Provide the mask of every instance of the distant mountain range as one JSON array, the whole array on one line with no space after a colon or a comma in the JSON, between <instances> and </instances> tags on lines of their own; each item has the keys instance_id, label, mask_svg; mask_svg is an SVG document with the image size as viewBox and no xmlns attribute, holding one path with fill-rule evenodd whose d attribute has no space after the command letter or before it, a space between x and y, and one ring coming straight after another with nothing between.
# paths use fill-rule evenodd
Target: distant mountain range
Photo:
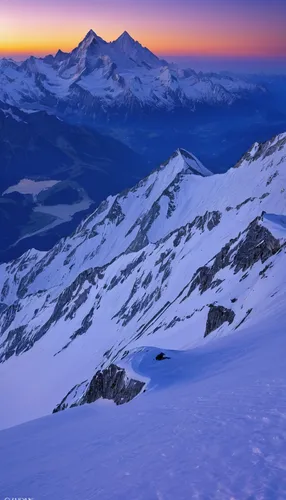
<instances>
[{"instance_id":1,"label":"distant mountain range","mask_svg":"<svg viewBox=\"0 0 286 500\"><path fill-rule=\"evenodd\" d=\"M263 93L265 88L244 79L212 73L210 74L198 73L191 69L182 69L159 58L125 32L115 41L108 43L91 30L73 51L68 54L59 50L55 56L49 55L43 58L31 57L20 63L7 59L0 60L0 99L5 102L28 109L44 108L83 119L100 120L118 116L121 120L138 113L153 113L180 109L195 110L199 105L222 106L230 106L240 99L248 98L254 93Z\"/></svg>"}]
</instances>

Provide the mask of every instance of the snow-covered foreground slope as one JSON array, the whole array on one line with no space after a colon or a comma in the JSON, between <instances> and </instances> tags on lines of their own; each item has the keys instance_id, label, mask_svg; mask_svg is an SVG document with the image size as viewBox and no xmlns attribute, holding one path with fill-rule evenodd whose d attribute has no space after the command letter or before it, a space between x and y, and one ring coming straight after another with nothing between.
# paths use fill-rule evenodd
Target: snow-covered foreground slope
<instances>
[{"instance_id":1,"label":"snow-covered foreground slope","mask_svg":"<svg viewBox=\"0 0 286 500\"><path fill-rule=\"evenodd\" d=\"M49 499L74 500L81 498L88 500L132 499L145 500L188 500L192 498L226 500L232 499L247 500L254 499L283 500L286 496L286 415L285 392L286 379L285 362L286 336L285 293L272 304L271 314L263 313L256 325L246 326L235 334L190 351L164 351L170 359L155 361L158 349L150 348L133 355L133 368L151 379L146 392L128 404L118 407L103 401L50 416L0 432L0 460L3 465L0 483L0 493L3 498L15 496Z\"/></svg>"},{"instance_id":2,"label":"snow-covered foreground slope","mask_svg":"<svg viewBox=\"0 0 286 500\"><path fill-rule=\"evenodd\" d=\"M60 409L97 399L101 395L117 401L109 371L111 365L121 366L134 350L146 345L166 349L186 350L249 327L254 329L271 320L275 328L276 307L285 300L286 133L263 144L255 144L236 167L221 175L212 175L195 157L183 150L177 150L169 160L130 190L109 198L82 224L70 238L63 240L49 252L30 251L21 258L0 268L0 390L2 405L0 425L6 427L50 413L56 408ZM125 400L132 399L125 379L123 390ZM103 378L106 383L104 391L100 384Z\"/></svg>"},{"instance_id":3,"label":"snow-covered foreground slope","mask_svg":"<svg viewBox=\"0 0 286 500\"><path fill-rule=\"evenodd\" d=\"M209 75L196 72L190 69L183 70L160 59L133 39L126 31L115 42L107 43L91 30L75 49L70 54L59 51L56 55L43 58L31 57L22 63L6 59L0 60L0 99L7 103L29 109L37 109L43 107L74 115L83 119L87 116L92 119L105 116L116 115L122 111L122 116L148 110L172 110L178 108L194 109L198 103L213 105L232 105L236 100L263 91L259 86L236 77L230 77L217 74Z\"/></svg>"}]
</instances>

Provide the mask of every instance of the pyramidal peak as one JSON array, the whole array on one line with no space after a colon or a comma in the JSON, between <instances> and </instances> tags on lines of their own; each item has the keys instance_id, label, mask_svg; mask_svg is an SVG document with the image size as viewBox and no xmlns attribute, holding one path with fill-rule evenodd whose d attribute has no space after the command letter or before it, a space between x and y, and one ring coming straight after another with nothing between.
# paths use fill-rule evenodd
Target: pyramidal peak
<instances>
[{"instance_id":1,"label":"pyramidal peak","mask_svg":"<svg viewBox=\"0 0 286 500\"><path fill-rule=\"evenodd\" d=\"M86 47L90 45L91 43L96 42L105 44L108 42L106 42L91 29L88 32L84 38L79 44L79 47L83 47L82 46Z\"/></svg>"},{"instance_id":2,"label":"pyramidal peak","mask_svg":"<svg viewBox=\"0 0 286 500\"><path fill-rule=\"evenodd\" d=\"M180 164L179 171L189 171L193 174L198 175L204 177L208 177L214 174L209 170L192 154L186 150L182 148L178 148L162 166L166 166L172 163Z\"/></svg>"},{"instance_id":3,"label":"pyramidal peak","mask_svg":"<svg viewBox=\"0 0 286 500\"><path fill-rule=\"evenodd\" d=\"M129 49L129 50L136 46L141 45L126 31L124 31L112 44L115 46L119 46L120 48L124 50Z\"/></svg>"},{"instance_id":4,"label":"pyramidal peak","mask_svg":"<svg viewBox=\"0 0 286 500\"><path fill-rule=\"evenodd\" d=\"M83 40L84 41L90 41L94 39L99 38L97 34L96 34L94 30L90 29L87 33Z\"/></svg>"},{"instance_id":5,"label":"pyramidal peak","mask_svg":"<svg viewBox=\"0 0 286 500\"><path fill-rule=\"evenodd\" d=\"M126 30L114 41L118 42L116 41L126 41L135 42L135 38L134 40L133 38Z\"/></svg>"}]
</instances>

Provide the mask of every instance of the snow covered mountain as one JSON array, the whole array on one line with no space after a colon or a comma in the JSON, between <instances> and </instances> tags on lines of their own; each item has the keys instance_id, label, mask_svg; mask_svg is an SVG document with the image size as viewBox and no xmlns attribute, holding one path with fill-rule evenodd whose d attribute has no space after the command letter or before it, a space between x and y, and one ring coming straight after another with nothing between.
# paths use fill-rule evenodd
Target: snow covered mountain
<instances>
[{"instance_id":1,"label":"snow covered mountain","mask_svg":"<svg viewBox=\"0 0 286 500\"><path fill-rule=\"evenodd\" d=\"M49 108L68 115L92 119L114 116L125 116L136 112L171 110L183 108L194 110L199 104L216 105L230 105L240 99L262 91L260 86L238 78L212 74L197 73L190 69L183 70L160 59L125 32L115 41L108 43L91 30L75 49L68 54L59 50L55 56L50 55L43 58L31 57L22 63L18 63L10 59L1 59L0 64L0 99L7 103L30 109Z\"/></svg>"},{"instance_id":2,"label":"snow covered mountain","mask_svg":"<svg viewBox=\"0 0 286 500\"><path fill-rule=\"evenodd\" d=\"M263 144L254 144L237 165L224 174L214 176L193 155L179 148L169 160L132 188L115 196L110 196L80 225L72 236L61 241L49 252L30 251L17 260L0 267L0 390L2 405L1 426L5 427L69 407L103 398L112 399L118 404L128 401L149 388L148 376L135 367L147 345L157 347L158 362L170 357L166 349L187 350L215 339L274 320L285 304L286 200L286 134L282 134Z\"/></svg>"}]
</instances>

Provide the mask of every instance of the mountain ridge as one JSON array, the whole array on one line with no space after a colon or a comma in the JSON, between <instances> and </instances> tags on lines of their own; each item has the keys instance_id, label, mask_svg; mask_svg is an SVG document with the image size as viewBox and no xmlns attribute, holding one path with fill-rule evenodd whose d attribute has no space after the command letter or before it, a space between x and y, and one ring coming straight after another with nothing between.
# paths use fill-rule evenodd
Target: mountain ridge
<instances>
[{"instance_id":1,"label":"mountain ridge","mask_svg":"<svg viewBox=\"0 0 286 500\"><path fill-rule=\"evenodd\" d=\"M265 90L259 86L236 77L225 77L218 74L210 76L190 70L183 70L158 57L125 32L112 42L106 42L91 29L78 46L68 53L59 50L55 56L51 55L41 58L32 57L21 63L0 59L0 99L10 104L26 108L37 109L44 107L67 116L79 113L82 119L98 120L118 115L131 116L135 113L163 111L173 111L177 109L195 110L198 105L205 104L209 106L231 106L238 100L247 98L253 94L259 94Z\"/></svg>"},{"instance_id":2,"label":"mountain ridge","mask_svg":"<svg viewBox=\"0 0 286 500\"><path fill-rule=\"evenodd\" d=\"M75 399L73 393L70 403L75 404L83 397L84 381L90 383L97 372L107 369L112 364L120 367L129 352L147 345L162 349L189 349L256 323L265 311L273 311L284 295L286 234L286 147L283 134L254 149L260 154L245 157L238 168L233 168L224 174L202 176L200 172L195 174L178 152L134 187L117 195L108 197L77 229L72 236L63 240L48 252L30 251L16 261L0 267L0 387L5 409L1 425L8 421L15 423L52 412L75 386L81 387ZM18 397L11 400L11 390L15 394L25 393L25 387L30 387L30 405L19 414L11 409L23 407ZM187 152L187 160L197 167L197 159ZM12 373L16 366L20 376L16 381ZM35 375L39 381L38 388L32 385Z\"/></svg>"}]
</instances>

